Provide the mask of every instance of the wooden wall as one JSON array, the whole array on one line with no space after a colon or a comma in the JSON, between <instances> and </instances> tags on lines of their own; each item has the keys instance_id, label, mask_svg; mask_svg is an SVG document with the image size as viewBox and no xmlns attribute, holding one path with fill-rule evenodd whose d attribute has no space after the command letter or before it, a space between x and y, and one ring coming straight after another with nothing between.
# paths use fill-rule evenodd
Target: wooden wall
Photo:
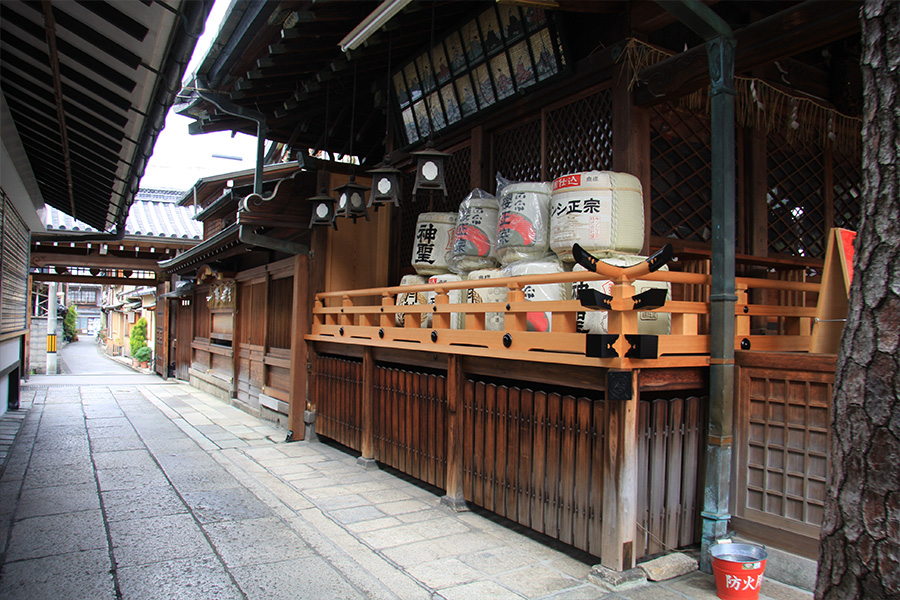
<instances>
[{"instance_id":1,"label":"wooden wall","mask_svg":"<svg viewBox=\"0 0 900 600\"><path fill-rule=\"evenodd\" d=\"M464 500L603 559L603 544L614 524L604 524L604 465L612 461L609 449L618 443L604 393L537 384L510 385L470 373L463 381L460 402L459 454ZM374 362L371 375L366 376L366 356L318 354L313 362L317 433L366 454L366 393L372 396L371 432L374 459L449 492L454 458L451 446L451 418L448 375L439 369ZM704 402L696 396L657 398L647 394L637 404L637 494L631 499L638 526L626 537L634 542L634 559L671 548L694 544L699 538L700 487L703 479Z\"/></svg>"},{"instance_id":2,"label":"wooden wall","mask_svg":"<svg viewBox=\"0 0 900 600\"><path fill-rule=\"evenodd\" d=\"M732 497L734 529L753 538L769 539L776 535L781 546L815 559L818 551L818 538L823 516L829 464L831 406L836 359L834 355L808 354L803 355L736 351L738 393L736 397L735 424L735 474Z\"/></svg>"}]
</instances>

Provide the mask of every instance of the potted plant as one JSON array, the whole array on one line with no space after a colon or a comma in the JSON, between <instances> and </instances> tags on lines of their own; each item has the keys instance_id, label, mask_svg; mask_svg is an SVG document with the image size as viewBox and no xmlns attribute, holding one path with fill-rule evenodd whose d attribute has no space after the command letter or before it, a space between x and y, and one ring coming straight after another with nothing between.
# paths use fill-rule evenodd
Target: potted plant
<instances>
[{"instance_id":1,"label":"potted plant","mask_svg":"<svg viewBox=\"0 0 900 600\"><path fill-rule=\"evenodd\" d=\"M135 360L139 363L142 368L146 368L149 366L149 362L152 357L152 352L149 346L142 346L135 352L133 356Z\"/></svg>"}]
</instances>

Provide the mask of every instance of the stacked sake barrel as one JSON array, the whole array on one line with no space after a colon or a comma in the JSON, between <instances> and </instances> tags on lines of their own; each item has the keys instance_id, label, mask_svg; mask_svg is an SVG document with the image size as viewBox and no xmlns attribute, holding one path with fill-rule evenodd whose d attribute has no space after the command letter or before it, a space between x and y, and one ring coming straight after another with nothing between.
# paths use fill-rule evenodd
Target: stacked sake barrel
<instances>
[{"instance_id":1,"label":"stacked sake barrel","mask_svg":"<svg viewBox=\"0 0 900 600\"><path fill-rule=\"evenodd\" d=\"M412 252L411 263L417 274L404 276L401 280L400 286L422 285L428 283L437 283L429 278L450 274L449 253L453 243L458 216L456 212L425 212L418 215ZM398 293L395 301L395 305L424 305L434 302L434 293L422 292L414 293ZM432 324L432 313L421 314L420 327L430 328ZM397 326L404 326L406 315L399 313L396 318Z\"/></svg>"}]
</instances>

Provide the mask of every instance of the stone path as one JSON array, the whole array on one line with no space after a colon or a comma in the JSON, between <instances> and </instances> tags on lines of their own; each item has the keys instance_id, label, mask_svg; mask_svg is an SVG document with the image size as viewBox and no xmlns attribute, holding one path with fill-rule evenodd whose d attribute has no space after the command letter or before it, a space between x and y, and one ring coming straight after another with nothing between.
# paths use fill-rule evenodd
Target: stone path
<instances>
[{"instance_id":1,"label":"stone path","mask_svg":"<svg viewBox=\"0 0 900 600\"><path fill-rule=\"evenodd\" d=\"M440 505L440 491L423 487L394 472L361 469L351 453L324 443L284 442L286 431L253 417L183 383L146 385L143 379L124 379L89 385L26 385L22 392L22 407L28 409L0 481L0 598L184 599L483 599L528 598L630 600L715 599L713 577L698 573L613 594L587 580L591 562L482 513L456 513ZM767 580L760 597L780 600L809 599L811 594Z\"/></svg>"}]
</instances>

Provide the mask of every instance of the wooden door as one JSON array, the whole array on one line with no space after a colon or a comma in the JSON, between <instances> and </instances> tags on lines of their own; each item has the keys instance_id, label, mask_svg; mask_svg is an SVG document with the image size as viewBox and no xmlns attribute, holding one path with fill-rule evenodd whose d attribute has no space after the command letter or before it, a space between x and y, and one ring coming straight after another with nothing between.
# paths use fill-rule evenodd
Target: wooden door
<instances>
[{"instance_id":1,"label":"wooden door","mask_svg":"<svg viewBox=\"0 0 900 600\"><path fill-rule=\"evenodd\" d=\"M173 322L170 326L170 331L174 333L170 338L170 351L169 356L174 359L174 376L178 379L188 381L191 361L191 344L193 336L193 316L192 305L194 300L191 296L173 299L174 305L170 311Z\"/></svg>"}]
</instances>

